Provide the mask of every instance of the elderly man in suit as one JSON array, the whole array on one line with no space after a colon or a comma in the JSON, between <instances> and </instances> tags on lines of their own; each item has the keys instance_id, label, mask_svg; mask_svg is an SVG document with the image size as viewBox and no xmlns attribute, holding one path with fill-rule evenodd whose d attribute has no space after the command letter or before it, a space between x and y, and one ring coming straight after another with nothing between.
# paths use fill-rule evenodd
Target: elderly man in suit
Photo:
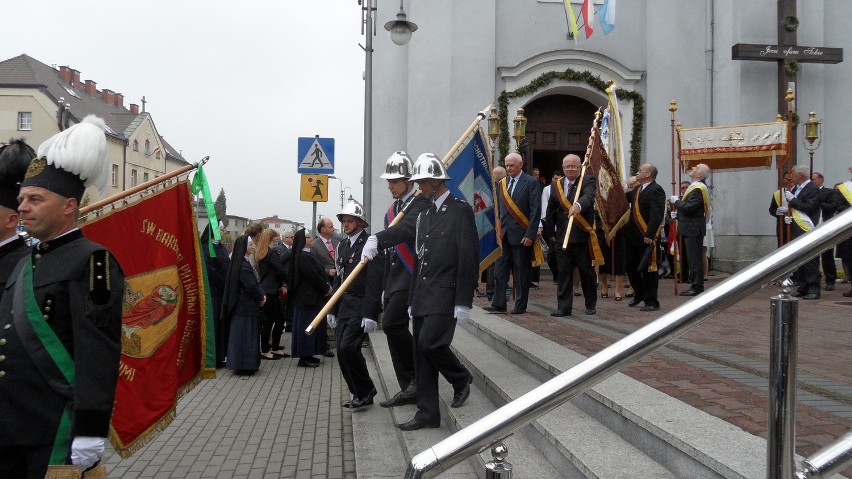
<instances>
[{"instance_id":1,"label":"elderly man in suit","mask_svg":"<svg viewBox=\"0 0 852 479\"><path fill-rule=\"evenodd\" d=\"M484 308L488 312L506 312L506 296L502 293L507 288L509 272L514 274L516 289L516 299L511 314L522 314L526 312L530 285L533 247L537 237L541 214L541 192L538 180L522 172L523 160L519 153L511 153L505 157L505 168L508 176L499 182L497 199L500 215L502 254L495 265L495 291L491 305Z\"/></svg>"},{"instance_id":2,"label":"elderly man in suit","mask_svg":"<svg viewBox=\"0 0 852 479\"><path fill-rule=\"evenodd\" d=\"M331 218L322 218L317 225L318 239L312 243L311 250L329 276L329 281L333 283L336 272L336 251L340 241L334 235L335 229Z\"/></svg>"},{"instance_id":3,"label":"elderly man in suit","mask_svg":"<svg viewBox=\"0 0 852 479\"><path fill-rule=\"evenodd\" d=\"M626 268L627 274L634 291L634 297L628 304L631 308L644 301L645 305L639 310L644 311L659 311L660 305L657 295L659 278L655 268L656 264L652 255L649 265L640 268L640 263L648 247L653 247L659 239L665 213L666 195L663 187L655 182L659 170L648 162L639 168L636 178L640 184L626 194L631 207L629 224L625 226L627 233Z\"/></svg>"},{"instance_id":4,"label":"elderly man in suit","mask_svg":"<svg viewBox=\"0 0 852 479\"><path fill-rule=\"evenodd\" d=\"M555 244L558 274L557 297L557 308L550 316L558 317L571 315L573 304L573 278L575 266L578 269L585 301L585 314L590 315L596 314L596 280L592 262L592 252L597 241L594 225L594 208L597 185L595 177L587 173L580 182L581 161L578 155L570 154L562 158L564 177L552 184L544 225L544 235ZM573 216L574 220L569 236L568 248L563 250L562 246L569 221ZM599 246L596 251L600 253Z\"/></svg>"},{"instance_id":5,"label":"elderly man in suit","mask_svg":"<svg viewBox=\"0 0 852 479\"><path fill-rule=\"evenodd\" d=\"M814 229L819 220L821 208L819 188L810 178L809 169L806 165L797 165L792 168L792 176L795 187L791 190L785 192L785 197L791 211L791 215L785 217L785 222L791 225L791 236L795 239ZM800 297L805 300L814 300L820 298L819 256L817 255L810 259L797 270L796 275L800 283L798 289L792 296Z\"/></svg>"},{"instance_id":6,"label":"elderly man in suit","mask_svg":"<svg viewBox=\"0 0 852 479\"><path fill-rule=\"evenodd\" d=\"M683 237L685 251L689 267L688 280L691 286L688 290L681 292L679 296L696 296L704 291L704 272L702 252L703 240L706 234L706 220L710 207L710 200L709 191L706 185L706 180L710 174L710 168L705 164L697 164L687 172L692 181L681 197L671 195L671 203L677 208L678 234Z\"/></svg>"},{"instance_id":7,"label":"elderly man in suit","mask_svg":"<svg viewBox=\"0 0 852 479\"><path fill-rule=\"evenodd\" d=\"M818 172L812 172L811 179L819 189L820 207L823 222L827 221L835 215L835 205L836 201L834 197L836 193L835 189L824 187L824 175ZM834 248L829 248L820 255L822 270L825 276L825 291L834 291L837 278L837 271L835 261Z\"/></svg>"}]
</instances>

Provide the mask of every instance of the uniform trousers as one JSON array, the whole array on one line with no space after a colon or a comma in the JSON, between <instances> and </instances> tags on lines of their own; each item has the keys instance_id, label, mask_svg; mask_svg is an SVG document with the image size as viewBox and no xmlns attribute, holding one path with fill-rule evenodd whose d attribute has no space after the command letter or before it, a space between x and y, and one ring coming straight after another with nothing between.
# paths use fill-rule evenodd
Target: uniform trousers
<instances>
[{"instance_id":1,"label":"uniform trousers","mask_svg":"<svg viewBox=\"0 0 852 479\"><path fill-rule=\"evenodd\" d=\"M495 267L495 291L491 304L495 307L505 310L507 301L504 293L508 285L509 270L512 271L516 288L516 296L514 309L521 311L526 311L528 303L528 294L530 286L530 275L532 267L532 246L528 247L520 245L515 246L508 244L508 240L504 235L503 242L503 254L497 261Z\"/></svg>"},{"instance_id":2,"label":"uniform trousers","mask_svg":"<svg viewBox=\"0 0 852 479\"><path fill-rule=\"evenodd\" d=\"M657 272L650 272L646 269L640 272L638 268L640 262L648 245L643 244L625 244L626 255L625 260L625 266L629 281L634 291L634 301L644 301L646 306L659 307L658 292L659 278Z\"/></svg>"},{"instance_id":3,"label":"uniform trousers","mask_svg":"<svg viewBox=\"0 0 852 479\"><path fill-rule=\"evenodd\" d=\"M52 450L52 445L42 445L40 446L0 446L0 477L5 478L36 479L44 479Z\"/></svg>"},{"instance_id":4,"label":"uniform trousers","mask_svg":"<svg viewBox=\"0 0 852 479\"><path fill-rule=\"evenodd\" d=\"M394 291L386 301L382 318L382 328L386 337L396 377L402 391L415 381L414 350L414 343L412 335L409 330L409 321L407 301L408 290Z\"/></svg>"},{"instance_id":5,"label":"uniform trousers","mask_svg":"<svg viewBox=\"0 0 852 479\"><path fill-rule=\"evenodd\" d=\"M361 345L367 336L361 325L362 318L358 317L339 319L336 331L337 337L337 359L343 376L350 392L356 398L366 398L375 388L374 383L370 377L366 362L362 352Z\"/></svg>"},{"instance_id":6,"label":"uniform trousers","mask_svg":"<svg viewBox=\"0 0 852 479\"><path fill-rule=\"evenodd\" d=\"M414 419L429 422L440 421L438 376L439 372L451 385L457 393L466 387L472 378L471 374L462 364L450 348L454 335L456 320L452 315L437 315L414 316L413 321L414 339L416 346L416 355L417 412Z\"/></svg>"},{"instance_id":7,"label":"uniform trousers","mask_svg":"<svg viewBox=\"0 0 852 479\"><path fill-rule=\"evenodd\" d=\"M596 309L596 277L591 262L591 257L588 242L576 243L569 243L568 248L564 251L561 244L557 241L556 250L557 267L559 272L557 284L557 308L565 313L572 312L573 304L574 267L578 269L585 302L586 309Z\"/></svg>"},{"instance_id":8,"label":"uniform trousers","mask_svg":"<svg viewBox=\"0 0 852 479\"><path fill-rule=\"evenodd\" d=\"M702 252L703 242L703 237L684 236L683 239L685 251L689 267L689 272L687 277L690 284L690 289L700 293L704 291L703 277L704 277Z\"/></svg>"}]
</instances>

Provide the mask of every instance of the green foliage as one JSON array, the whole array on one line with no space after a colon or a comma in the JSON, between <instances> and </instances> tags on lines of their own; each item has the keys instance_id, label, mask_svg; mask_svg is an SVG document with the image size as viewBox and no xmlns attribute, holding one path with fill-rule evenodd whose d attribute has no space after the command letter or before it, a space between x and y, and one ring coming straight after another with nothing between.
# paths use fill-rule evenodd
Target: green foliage
<instances>
[{"instance_id":1,"label":"green foliage","mask_svg":"<svg viewBox=\"0 0 852 479\"><path fill-rule=\"evenodd\" d=\"M785 74L789 77L795 77L799 70L798 62L794 60L787 60L784 62L784 66Z\"/></svg>"},{"instance_id":2,"label":"green foliage","mask_svg":"<svg viewBox=\"0 0 852 479\"><path fill-rule=\"evenodd\" d=\"M532 94L547 86L555 80L561 80L583 82L596 89L605 93L608 84L598 77L587 71L580 72L569 68L562 72L553 71L542 74L527 85L510 92L503 91L498 100L498 112L501 123L501 129L498 144L500 158L504 158L508 154L510 142L510 132L508 124L508 102L512 99ZM644 111L644 98L639 93L618 88L616 92L620 100L624 98L633 102L633 114L632 137L630 145L630 171L635 174L641 162L641 152L643 137Z\"/></svg>"},{"instance_id":3,"label":"green foliage","mask_svg":"<svg viewBox=\"0 0 852 479\"><path fill-rule=\"evenodd\" d=\"M792 32L796 31L799 25L799 19L794 15L785 15L782 21L782 25L788 32Z\"/></svg>"},{"instance_id":4,"label":"green foliage","mask_svg":"<svg viewBox=\"0 0 852 479\"><path fill-rule=\"evenodd\" d=\"M214 203L214 208L217 218L221 221L226 222L226 196L223 188L221 188L219 193ZM218 227L218 225L214 225L214 227Z\"/></svg>"}]
</instances>

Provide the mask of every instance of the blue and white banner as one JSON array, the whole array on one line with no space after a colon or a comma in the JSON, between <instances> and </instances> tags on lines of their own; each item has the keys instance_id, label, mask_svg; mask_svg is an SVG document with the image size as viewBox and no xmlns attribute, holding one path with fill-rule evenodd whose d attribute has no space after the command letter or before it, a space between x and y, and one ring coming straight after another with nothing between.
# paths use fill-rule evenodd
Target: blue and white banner
<instances>
[{"instance_id":1,"label":"blue and white banner","mask_svg":"<svg viewBox=\"0 0 852 479\"><path fill-rule=\"evenodd\" d=\"M479 248L480 272L482 272L500 256L499 248L497 243L495 223L495 188L491 178L492 161L485 134L481 129L477 129L455 155L449 159L447 171L451 179L447 185L453 195L466 201L473 206L479 239Z\"/></svg>"}]
</instances>

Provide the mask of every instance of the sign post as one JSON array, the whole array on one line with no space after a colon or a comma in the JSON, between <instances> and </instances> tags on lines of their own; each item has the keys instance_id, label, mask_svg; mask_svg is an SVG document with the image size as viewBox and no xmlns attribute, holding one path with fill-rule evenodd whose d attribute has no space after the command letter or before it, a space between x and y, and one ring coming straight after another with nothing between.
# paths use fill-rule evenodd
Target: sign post
<instances>
[{"instance_id":1,"label":"sign post","mask_svg":"<svg viewBox=\"0 0 852 479\"><path fill-rule=\"evenodd\" d=\"M334 174L334 138L321 138L316 134L313 138L307 137L298 137L297 172L302 174L300 193L300 200L313 202L311 227L311 231L315 236L317 216L317 202L328 202L328 174Z\"/></svg>"}]
</instances>

